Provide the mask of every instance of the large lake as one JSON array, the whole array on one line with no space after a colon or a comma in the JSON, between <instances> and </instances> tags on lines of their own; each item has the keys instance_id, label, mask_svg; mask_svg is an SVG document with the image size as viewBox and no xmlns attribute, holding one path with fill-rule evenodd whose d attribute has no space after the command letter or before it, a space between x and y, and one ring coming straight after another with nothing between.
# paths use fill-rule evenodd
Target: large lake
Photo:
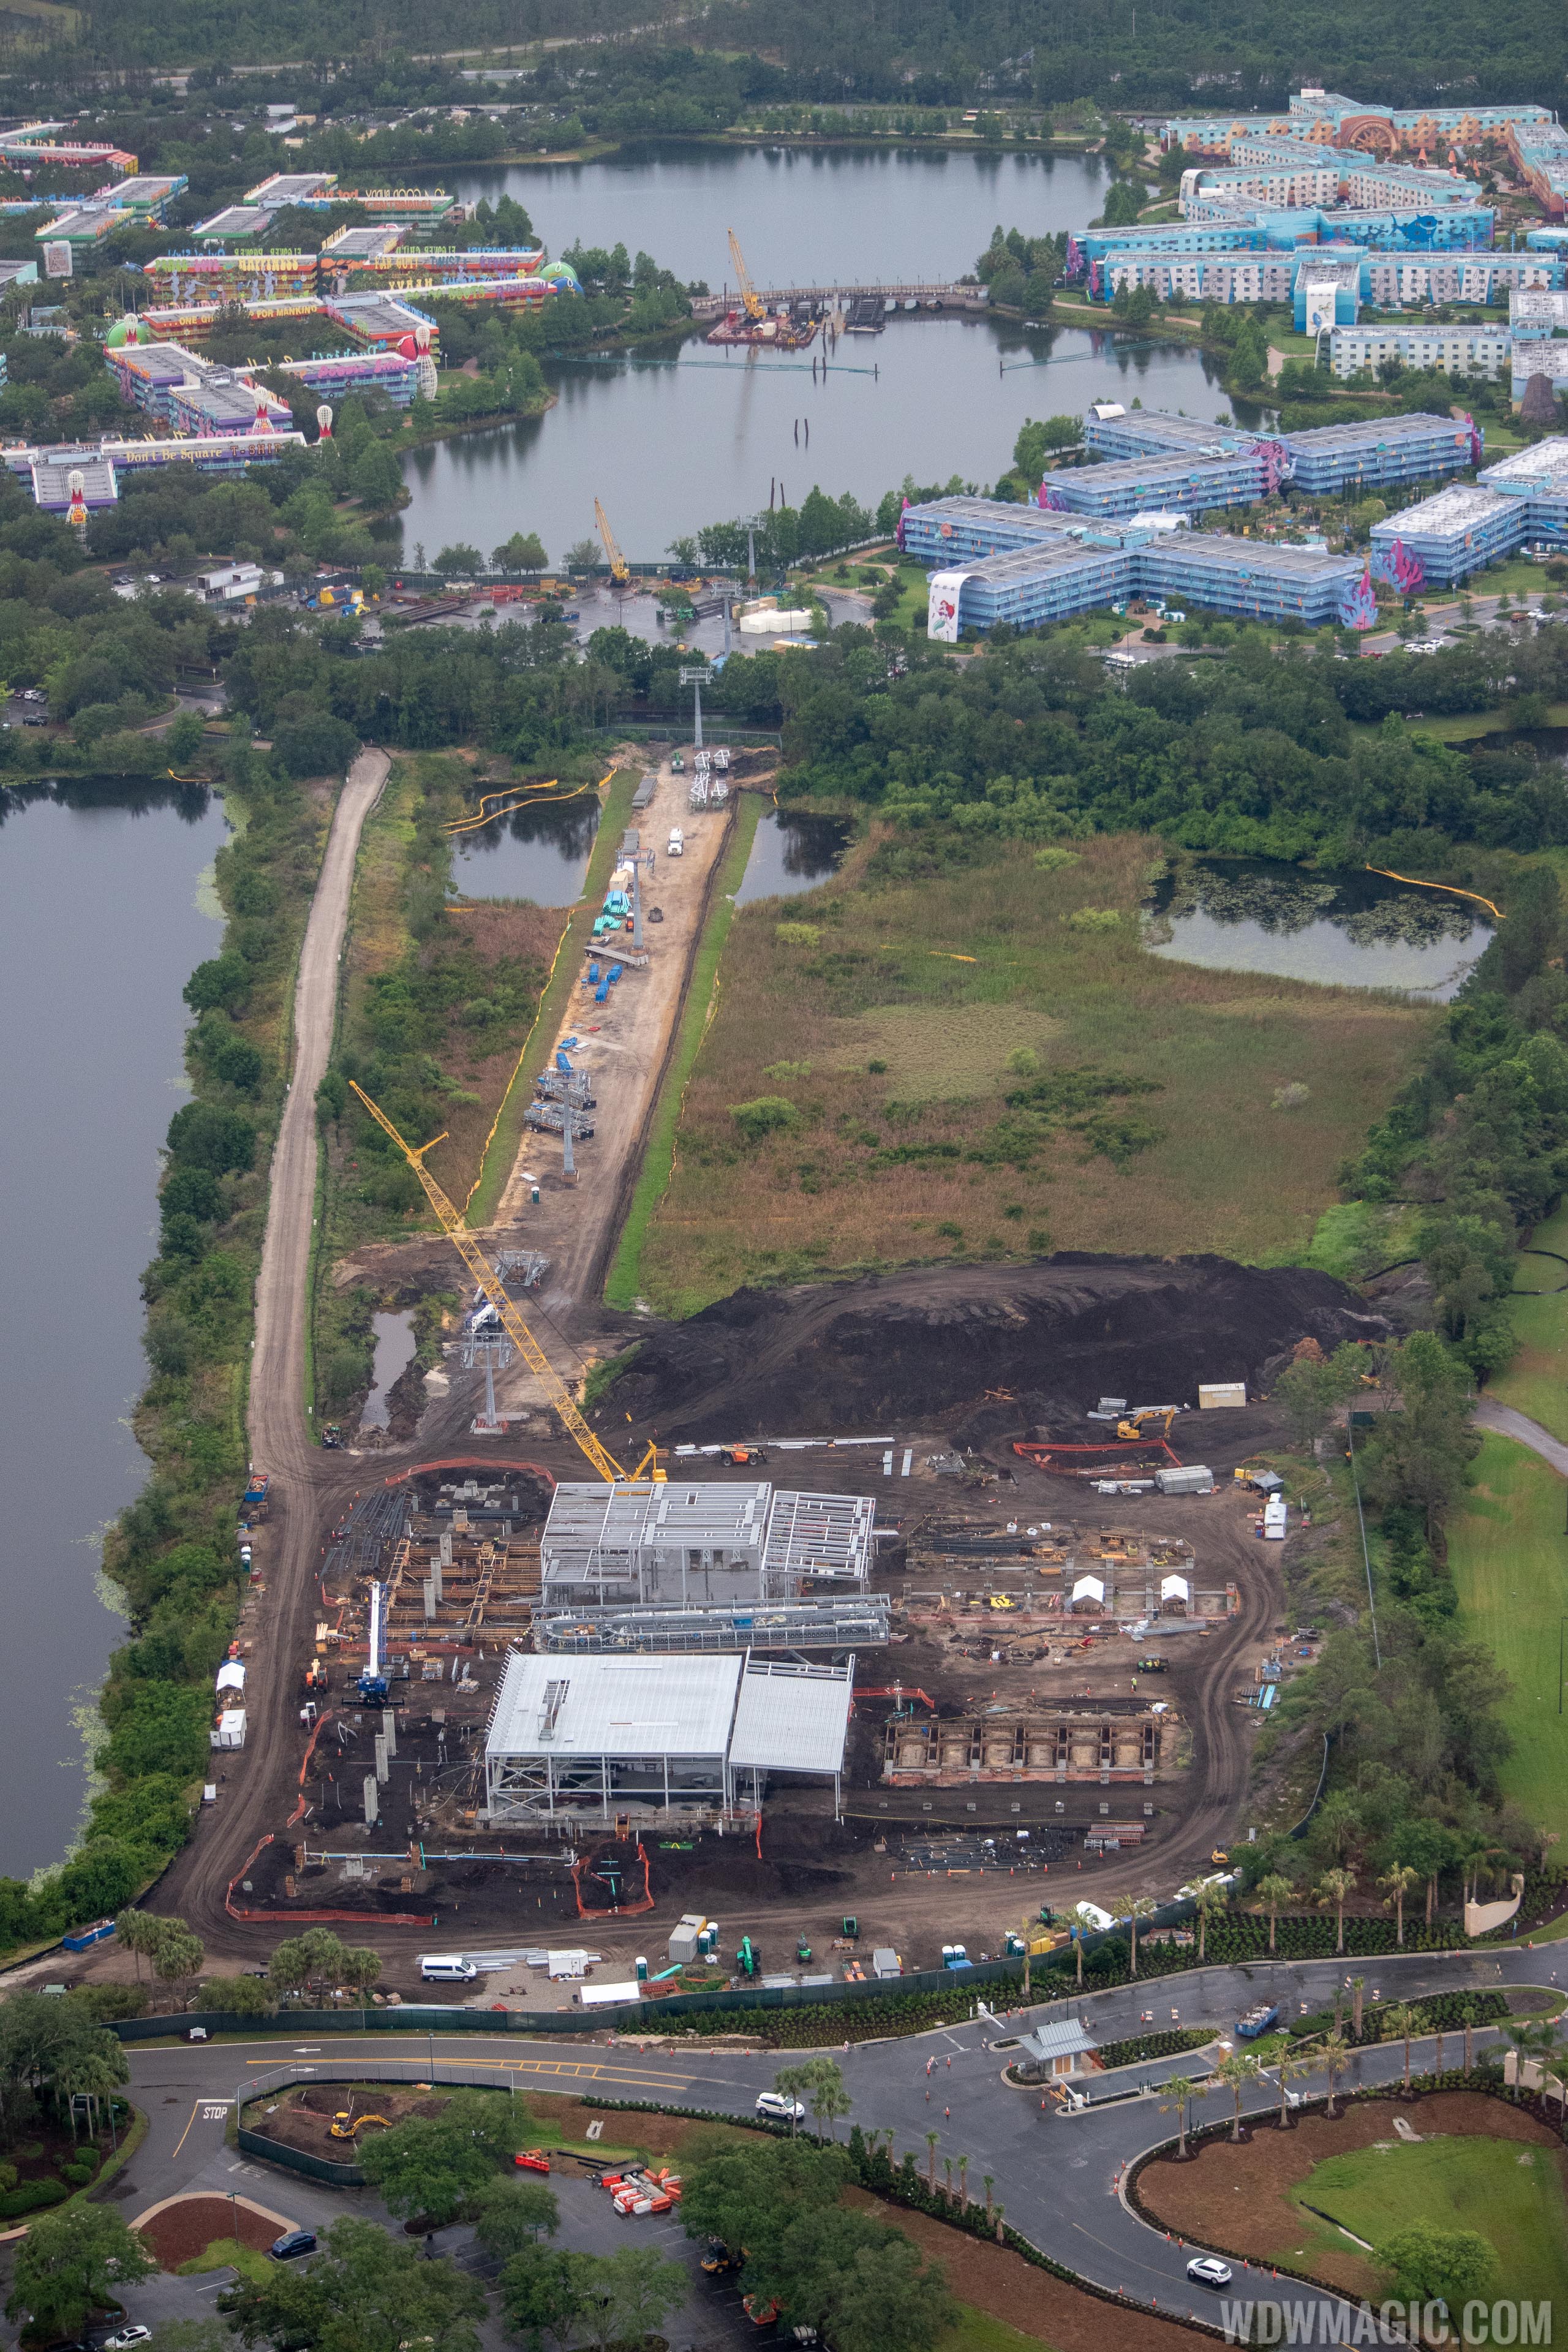
<instances>
[{"instance_id":1,"label":"large lake","mask_svg":"<svg viewBox=\"0 0 1568 2352\"><path fill-rule=\"evenodd\" d=\"M615 362L546 363L559 404L542 419L469 433L409 457L405 555L463 541L488 551L515 530L538 530L552 561L594 530L594 498L601 498L626 555L651 562L703 522L764 509L780 491L796 505L814 484L872 505L908 474L924 485L959 477L984 488L1006 469L1023 420L1073 411L1103 394L1211 419L1232 413L1214 363L1194 349L1076 325L1033 333L982 317L896 314L883 334L841 337L825 381L806 353L789 359L664 342ZM802 151L676 146L627 152L602 163L453 173L447 183L465 197L515 195L554 254L574 243L647 250L685 281L731 282L726 232L734 227L756 284L946 281L972 269L997 222L1034 236L1082 225L1100 211L1106 180L1099 159L920 151Z\"/></svg>"},{"instance_id":2,"label":"large lake","mask_svg":"<svg viewBox=\"0 0 1568 2352\"><path fill-rule=\"evenodd\" d=\"M9 1241L0 1258L0 1486L5 1503L0 1528L0 1782L11 1799L0 1811L0 1874L22 1877L61 1857L82 1812L87 1765L79 1713L97 1696L110 1653L125 1633L99 1570L99 1540L105 1526L142 1487L149 1467L130 1430L131 1410L146 1376L139 1276L156 1248L159 1145L183 1099L184 985L195 965L216 951L222 933L207 873L226 830L220 805L200 792L95 806L0 793L0 1174Z\"/></svg>"}]
</instances>

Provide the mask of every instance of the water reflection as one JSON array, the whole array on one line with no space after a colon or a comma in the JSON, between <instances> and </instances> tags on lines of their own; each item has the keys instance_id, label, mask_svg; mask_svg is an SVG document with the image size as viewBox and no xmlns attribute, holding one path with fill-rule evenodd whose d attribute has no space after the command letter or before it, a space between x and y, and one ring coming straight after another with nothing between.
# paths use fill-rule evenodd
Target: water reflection
<instances>
[{"instance_id":1,"label":"water reflection","mask_svg":"<svg viewBox=\"0 0 1568 2352\"><path fill-rule=\"evenodd\" d=\"M851 831L848 822L837 818L772 810L760 821L735 903L740 904L770 896L787 896L807 891L839 868Z\"/></svg>"},{"instance_id":2,"label":"water reflection","mask_svg":"<svg viewBox=\"0 0 1568 2352\"><path fill-rule=\"evenodd\" d=\"M578 898L600 817L599 801L591 793L565 806L524 806L459 839L454 845L451 885L456 893L469 898L529 899L541 906L567 906Z\"/></svg>"},{"instance_id":3,"label":"water reflection","mask_svg":"<svg viewBox=\"0 0 1568 2352\"><path fill-rule=\"evenodd\" d=\"M22 1876L60 1858L81 1810L85 1769L73 1706L94 1695L123 1627L97 1576L99 1531L143 1487L149 1467L131 1431L132 1406L146 1378L139 1275L155 1250L158 1154L170 1117L184 1097L181 1045L189 1017L180 993L195 965L216 953L222 935L202 881L227 832L220 804L204 792L84 782L0 791L0 988L7 1015L0 1029L0 1092L11 1111L0 1144L0 1188L8 1213L0 1256L0 1601L6 1634L0 1658L0 1780L14 1799L0 1813L0 1874ZM39 1236L79 1237L86 1246L42 1247Z\"/></svg>"},{"instance_id":4,"label":"water reflection","mask_svg":"<svg viewBox=\"0 0 1568 2352\"><path fill-rule=\"evenodd\" d=\"M390 1392L411 1361L416 1349L411 1313L376 1313L373 1318L374 1348L372 1388L360 1414L360 1427L387 1429L390 1420Z\"/></svg>"},{"instance_id":5,"label":"water reflection","mask_svg":"<svg viewBox=\"0 0 1568 2352\"><path fill-rule=\"evenodd\" d=\"M1491 937L1491 925L1470 903L1441 892L1408 888L1369 873L1311 872L1260 860L1185 863L1160 887L1145 931L1146 943L1156 955L1208 968L1253 971L1333 985L1396 990L1434 1003L1453 998Z\"/></svg>"}]
</instances>

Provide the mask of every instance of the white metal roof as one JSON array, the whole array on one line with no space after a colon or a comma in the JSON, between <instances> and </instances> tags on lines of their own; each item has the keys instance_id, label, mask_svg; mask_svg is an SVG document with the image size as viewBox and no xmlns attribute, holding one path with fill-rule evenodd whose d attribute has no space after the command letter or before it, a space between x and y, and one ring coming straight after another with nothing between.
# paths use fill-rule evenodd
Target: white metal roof
<instances>
[{"instance_id":1,"label":"white metal roof","mask_svg":"<svg viewBox=\"0 0 1568 2352\"><path fill-rule=\"evenodd\" d=\"M1093 2052L1098 2046L1078 2020L1069 2018L1046 2023L1035 2032L1020 2037L1020 2046L1037 2063L1058 2057L1080 2055Z\"/></svg>"},{"instance_id":2,"label":"white metal roof","mask_svg":"<svg viewBox=\"0 0 1568 2352\"><path fill-rule=\"evenodd\" d=\"M487 1756L548 1755L722 1755L728 1747L742 1661L738 1655L563 1656L513 1654L503 1673L486 1744Z\"/></svg>"},{"instance_id":3,"label":"white metal roof","mask_svg":"<svg viewBox=\"0 0 1568 2352\"><path fill-rule=\"evenodd\" d=\"M730 1755L733 1765L834 1774L842 1768L852 1689L852 1669L752 1663L749 1658L742 1679Z\"/></svg>"},{"instance_id":4,"label":"white metal roof","mask_svg":"<svg viewBox=\"0 0 1568 2352\"><path fill-rule=\"evenodd\" d=\"M1498 481L1532 480L1542 479L1555 483L1568 474L1568 436L1555 435L1521 450L1488 467L1479 479L1478 488L1490 488Z\"/></svg>"},{"instance_id":5,"label":"white metal roof","mask_svg":"<svg viewBox=\"0 0 1568 2352\"><path fill-rule=\"evenodd\" d=\"M1176 1597L1185 1600L1189 1597L1190 1590L1188 1580L1179 1575L1170 1574L1162 1579L1161 1592L1163 1600Z\"/></svg>"},{"instance_id":6,"label":"white metal roof","mask_svg":"<svg viewBox=\"0 0 1568 2352\"><path fill-rule=\"evenodd\" d=\"M1085 1575L1079 1578L1073 1585L1071 1598L1075 1601L1081 1598L1091 1596L1098 1600L1103 1599L1105 1586L1102 1580L1089 1575Z\"/></svg>"},{"instance_id":7,"label":"white metal roof","mask_svg":"<svg viewBox=\"0 0 1568 2352\"><path fill-rule=\"evenodd\" d=\"M562 1482L555 1490L542 1541L545 1551L626 1550L644 1544L708 1548L750 1548L761 1543L772 1491L768 1481L690 1483L673 1479L667 1482Z\"/></svg>"}]
</instances>

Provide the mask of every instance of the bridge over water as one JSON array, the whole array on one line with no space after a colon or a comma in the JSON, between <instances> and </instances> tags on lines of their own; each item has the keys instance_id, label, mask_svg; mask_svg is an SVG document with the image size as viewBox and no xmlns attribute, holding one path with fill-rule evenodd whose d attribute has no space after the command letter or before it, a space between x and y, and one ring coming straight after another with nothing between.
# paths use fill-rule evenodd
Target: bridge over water
<instances>
[{"instance_id":1,"label":"bridge over water","mask_svg":"<svg viewBox=\"0 0 1568 2352\"><path fill-rule=\"evenodd\" d=\"M852 285L847 284L807 285L754 289L758 299L772 311L804 301L818 307L846 310L857 300L880 299L889 304L913 301L922 309L976 311L986 308L987 291L982 286L931 282L893 282L879 284ZM692 299L692 314L698 319L718 319L741 303L742 297L724 289L719 293Z\"/></svg>"}]
</instances>

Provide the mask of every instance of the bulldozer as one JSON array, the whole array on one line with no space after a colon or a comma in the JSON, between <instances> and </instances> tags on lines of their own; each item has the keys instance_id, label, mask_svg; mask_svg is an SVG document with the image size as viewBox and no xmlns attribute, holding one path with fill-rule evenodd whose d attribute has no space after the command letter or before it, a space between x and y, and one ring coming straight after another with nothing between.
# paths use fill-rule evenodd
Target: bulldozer
<instances>
[{"instance_id":1,"label":"bulldozer","mask_svg":"<svg viewBox=\"0 0 1568 2352\"><path fill-rule=\"evenodd\" d=\"M1137 1408L1117 1423L1117 1435L1120 1440L1136 1442L1154 1433L1152 1424L1163 1423L1157 1433L1163 1439L1168 1439L1173 1421L1183 1408L1174 1405Z\"/></svg>"}]
</instances>

